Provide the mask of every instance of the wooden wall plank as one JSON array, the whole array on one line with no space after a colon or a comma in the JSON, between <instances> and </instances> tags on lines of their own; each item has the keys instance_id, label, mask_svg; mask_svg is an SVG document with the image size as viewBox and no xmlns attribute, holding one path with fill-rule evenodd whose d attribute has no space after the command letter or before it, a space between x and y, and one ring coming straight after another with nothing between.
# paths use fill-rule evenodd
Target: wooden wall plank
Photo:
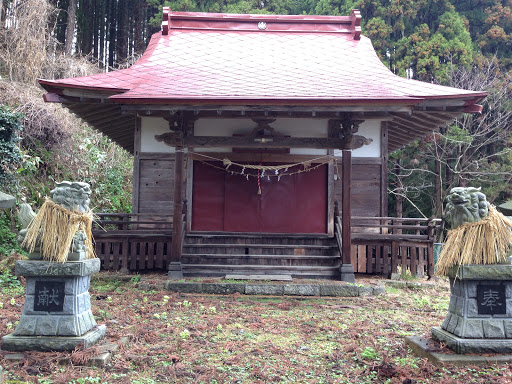
<instances>
[{"instance_id":1,"label":"wooden wall plank","mask_svg":"<svg viewBox=\"0 0 512 384\"><path fill-rule=\"evenodd\" d=\"M136 118L136 124L134 128L134 148L133 171L133 181L132 204L132 213L138 213L138 206L140 195L140 180L139 182L140 174L140 160L141 136L141 118Z\"/></svg>"},{"instance_id":2,"label":"wooden wall plank","mask_svg":"<svg viewBox=\"0 0 512 384\"><path fill-rule=\"evenodd\" d=\"M111 269L116 270L120 269L119 268L120 262L120 251L121 243L118 241L112 244L112 260Z\"/></svg>"},{"instance_id":3,"label":"wooden wall plank","mask_svg":"<svg viewBox=\"0 0 512 384\"><path fill-rule=\"evenodd\" d=\"M378 274L382 274L385 273L382 268L383 262L383 251L382 253L383 246L379 245L376 245L375 248L375 270L374 272Z\"/></svg>"},{"instance_id":4,"label":"wooden wall plank","mask_svg":"<svg viewBox=\"0 0 512 384\"><path fill-rule=\"evenodd\" d=\"M156 248L155 263L155 267L159 269L165 268L164 261L164 243L160 241L156 243Z\"/></svg>"},{"instance_id":5,"label":"wooden wall plank","mask_svg":"<svg viewBox=\"0 0 512 384\"><path fill-rule=\"evenodd\" d=\"M374 272L373 263L374 248L377 246L369 245L367 246L366 247L366 273L372 273Z\"/></svg>"},{"instance_id":6,"label":"wooden wall plank","mask_svg":"<svg viewBox=\"0 0 512 384\"><path fill-rule=\"evenodd\" d=\"M156 258L155 249L155 243L153 242L148 242L147 262L147 269L151 270L154 268L155 262L155 256Z\"/></svg>"}]
</instances>

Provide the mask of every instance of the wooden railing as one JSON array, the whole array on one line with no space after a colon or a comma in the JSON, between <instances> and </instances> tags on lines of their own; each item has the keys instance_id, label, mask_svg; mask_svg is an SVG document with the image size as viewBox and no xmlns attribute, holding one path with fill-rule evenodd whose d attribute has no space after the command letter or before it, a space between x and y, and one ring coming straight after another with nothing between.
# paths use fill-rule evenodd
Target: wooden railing
<instances>
[{"instance_id":1,"label":"wooden railing","mask_svg":"<svg viewBox=\"0 0 512 384\"><path fill-rule=\"evenodd\" d=\"M389 274L398 272L400 265L402 271L409 270L415 276L433 275L433 247L435 230L439 227L440 220L432 219L377 217L365 217L353 216L352 222L350 259L356 273ZM102 269L109 270L137 271L150 270L167 270L170 260L173 226L173 216L123 213L100 213L93 227L96 254L101 260ZM342 229L341 216L335 214L335 235L341 254L342 246ZM184 237L186 230L186 205L184 205L182 224Z\"/></svg>"},{"instance_id":2,"label":"wooden railing","mask_svg":"<svg viewBox=\"0 0 512 384\"><path fill-rule=\"evenodd\" d=\"M433 248L435 231L440 226L440 220L436 219L377 217L365 217L353 216L352 221L352 238L351 261L356 271L360 273L371 273L388 275L399 271L399 265L402 272L410 271L413 276L432 276L434 272L434 265Z\"/></svg>"},{"instance_id":3,"label":"wooden railing","mask_svg":"<svg viewBox=\"0 0 512 384\"><path fill-rule=\"evenodd\" d=\"M101 267L105 270L120 270L125 272L136 270L167 270L169 262L172 238L172 216L166 215L155 215L124 213L96 213L97 218L93 226L93 234L96 255L101 261Z\"/></svg>"}]
</instances>

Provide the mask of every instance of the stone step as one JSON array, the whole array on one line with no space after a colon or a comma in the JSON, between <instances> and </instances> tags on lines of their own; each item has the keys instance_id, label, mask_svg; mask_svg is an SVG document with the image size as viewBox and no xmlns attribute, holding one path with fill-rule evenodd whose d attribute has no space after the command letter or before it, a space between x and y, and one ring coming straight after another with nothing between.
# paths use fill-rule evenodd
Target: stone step
<instances>
[{"instance_id":1,"label":"stone step","mask_svg":"<svg viewBox=\"0 0 512 384\"><path fill-rule=\"evenodd\" d=\"M205 276L220 277L229 274L245 274L249 275L253 274L262 275L290 275L294 278L339 278L339 266L298 266L246 265L219 265L215 264L211 265L197 264L182 264L183 274L186 277L192 276L197 277Z\"/></svg>"}]
</instances>

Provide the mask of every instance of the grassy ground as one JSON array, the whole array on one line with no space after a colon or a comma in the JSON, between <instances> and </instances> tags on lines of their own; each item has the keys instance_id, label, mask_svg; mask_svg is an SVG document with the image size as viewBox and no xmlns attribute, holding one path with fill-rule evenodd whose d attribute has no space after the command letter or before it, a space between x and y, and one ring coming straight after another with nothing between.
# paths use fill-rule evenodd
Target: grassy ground
<instances>
[{"instance_id":1,"label":"grassy ground","mask_svg":"<svg viewBox=\"0 0 512 384\"><path fill-rule=\"evenodd\" d=\"M512 383L512 365L493 365L483 368L472 367L436 366L413 355L403 341L405 335L429 335L431 327L441 325L447 310L449 295L446 283L434 288L415 290L389 288L386 296L353 298L313 298L229 296L213 296L169 293L152 287L160 286L137 283L138 278L123 282L111 274L109 279L94 279L91 290L91 301L97 321L107 325L107 336L111 341L127 335L130 341L118 351L106 368L90 368L84 364L95 349L70 353L25 353L23 361L11 362L4 359L5 352L0 353L0 364L7 371L6 382L64 383L339 383ZM20 316L24 290L15 284L5 285L0 295L0 336L11 332ZM58 364L64 358L72 358L73 364Z\"/></svg>"}]
</instances>

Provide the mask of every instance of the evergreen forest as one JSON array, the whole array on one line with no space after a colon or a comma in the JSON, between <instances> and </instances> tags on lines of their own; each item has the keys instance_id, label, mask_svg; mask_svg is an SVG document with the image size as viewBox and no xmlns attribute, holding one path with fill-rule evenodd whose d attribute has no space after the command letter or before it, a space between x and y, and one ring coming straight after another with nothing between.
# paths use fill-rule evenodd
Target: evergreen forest
<instances>
[{"instance_id":1,"label":"evergreen forest","mask_svg":"<svg viewBox=\"0 0 512 384\"><path fill-rule=\"evenodd\" d=\"M363 34L371 39L381 59L395 74L414 79L489 93L481 115L464 115L427 137L389 155L389 216L418 217L442 216L442 203L447 192L453 186L481 186L491 202L498 204L512 197L512 0L273 0L180 0L174 1L150 0L0 0L0 189L36 206L40 206L54 180L71 179L87 181L93 185L94 210L128 212L131 204L131 156L59 106L44 103L36 80L86 75L129 67L143 52L152 34L159 30L163 6L170 6L173 11L335 15L348 15L353 8L361 11ZM12 212L2 212L0 216L0 239L11 239L0 242L0 255L15 247L11 231L17 224Z\"/></svg>"}]
</instances>

